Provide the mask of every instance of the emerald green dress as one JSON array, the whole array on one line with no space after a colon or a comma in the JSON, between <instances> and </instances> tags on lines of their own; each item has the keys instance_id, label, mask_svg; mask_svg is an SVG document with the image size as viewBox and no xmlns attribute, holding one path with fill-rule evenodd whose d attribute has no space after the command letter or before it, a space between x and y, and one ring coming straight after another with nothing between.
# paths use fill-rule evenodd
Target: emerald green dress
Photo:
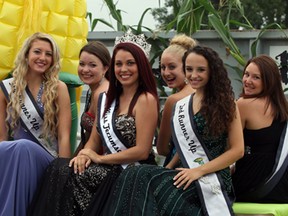
<instances>
[{"instance_id":1,"label":"emerald green dress","mask_svg":"<svg viewBox=\"0 0 288 216\"><path fill-rule=\"evenodd\" d=\"M192 216L203 215L200 201L195 183L191 184L188 189L184 190L181 188L177 189L173 184L174 183L173 178L177 173L178 171L154 165L141 165L139 166L131 167L124 170L117 180L109 200L106 204L104 215L126 215L124 216L147 215L151 216L158 215L179 215L183 216L187 215ZM207 129L205 121L203 117L199 112L193 118L198 132L212 157L215 158L222 154L225 150L227 146L227 132L218 137L213 137L204 134ZM222 177L224 190L226 190L229 196L233 197L232 182L228 166L226 169L219 171Z\"/></svg>"}]
</instances>

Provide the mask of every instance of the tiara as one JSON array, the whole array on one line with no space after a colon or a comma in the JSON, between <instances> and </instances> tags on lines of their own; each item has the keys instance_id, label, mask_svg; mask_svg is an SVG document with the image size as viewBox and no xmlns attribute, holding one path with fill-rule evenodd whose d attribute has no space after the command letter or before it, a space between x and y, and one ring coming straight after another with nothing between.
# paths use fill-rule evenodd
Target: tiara
<instances>
[{"instance_id":1,"label":"tiara","mask_svg":"<svg viewBox=\"0 0 288 216\"><path fill-rule=\"evenodd\" d=\"M115 46L120 43L125 43L125 42L134 44L138 46L138 47L142 49L142 50L145 54L147 58L149 58L149 54L151 49L151 45L150 44L146 42L144 34L134 35L131 30L132 29L128 29L128 30L124 35L120 37L116 37L115 42Z\"/></svg>"}]
</instances>

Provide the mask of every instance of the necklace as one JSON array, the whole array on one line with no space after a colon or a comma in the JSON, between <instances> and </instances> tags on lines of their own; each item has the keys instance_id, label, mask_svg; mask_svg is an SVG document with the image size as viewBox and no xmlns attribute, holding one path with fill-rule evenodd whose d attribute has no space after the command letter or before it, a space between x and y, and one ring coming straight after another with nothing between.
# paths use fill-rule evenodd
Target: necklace
<instances>
[{"instance_id":1,"label":"necklace","mask_svg":"<svg viewBox=\"0 0 288 216\"><path fill-rule=\"evenodd\" d=\"M44 88L44 82L41 82L41 84L37 95L36 100L37 104L41 107L43 107L43 104L41 98L43 94Z\"/></svg>"}]
</instances>

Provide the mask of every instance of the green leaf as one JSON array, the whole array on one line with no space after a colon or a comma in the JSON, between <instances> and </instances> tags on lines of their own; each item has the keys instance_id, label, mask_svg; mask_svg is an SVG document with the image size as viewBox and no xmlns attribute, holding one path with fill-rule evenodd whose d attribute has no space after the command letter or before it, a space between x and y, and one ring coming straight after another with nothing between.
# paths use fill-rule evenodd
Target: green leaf
<instances>
[{"instance_id":1,"label":"green leaf","mask_svg":"<svg viewBox=\"0 0 288 216\"><path fill-rule=\"evenodd\" d=\"M232 24L236 25L237 26L242 27L246 29L250 29L250 30L254 29L253 26L252 26L248 24L242 23L238 21L234 20L229 20L229 23Z\"/></svg>"},{"instance_id":2,"label":"green leaf","mask_svg":"<svg viewBox=\"0 0 288 216\"><path fill-rule=\"evenodd\" d=\"M146 14L149 10L153 10L151 8L147 8L142 14L142 15L138 23L138 25L137 30L138 34L142 32L142 28L141 30L142 26L143 20Z\"/></svg>"},{"instance_id":3,"label":"green leaf","mask_svg":"<svg viewBox=\"0 0 288 216\"><path fill-rule=\"evenodd\" d=\"M106 21L102 19L94 19L92 22L91 26L91 30L92 32L95 28L98 22L100 22L108 26L109 28L110 26L113 30L114 28L111 24Z\"/></svg>"},{"instance_id":4,"label":"green leaf","mask_svg":"<svg viewBox=\"0 0 288 216\"><path fill-rule=\"evenodd\" d=\"M90 19L89 20L91 24L92 17L92 13L91 12L87 12L86 17L86 18Z\"/></svg>"},{"instance_id":5,"label":"green leaf","mask_svg":"<svg viewBox=\"0 0 288 216\"><path fill-rule=\"evenodd\" d=\"M252 56L256 56L257 55L256 51L257 53L257 46L260 39L262 35L266 32L267 32L268 29L272 27L275 27L281 30L286 37L287 39L287 36L285 32L282 28L278 23L272 23L268 25L261 29L261 30L258 35L256 39L252 42L250 50L251 50Z\"/></svg>"}]
</instances>

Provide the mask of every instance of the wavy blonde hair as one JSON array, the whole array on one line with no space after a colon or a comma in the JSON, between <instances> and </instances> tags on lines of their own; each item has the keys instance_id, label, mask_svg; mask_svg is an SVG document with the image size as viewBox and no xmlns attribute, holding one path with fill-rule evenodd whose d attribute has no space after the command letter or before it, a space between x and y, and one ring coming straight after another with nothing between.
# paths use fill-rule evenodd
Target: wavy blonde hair
<instances>
[{"instance_id":1,"label":"wavy blonde hair","mask_svg":"<svg viewBox=\"0 0 288 216\"><path fill-rule=\"evenodd\" d=\"M51 65L43 75L44 93L43 97L44 101L44 122L42 135L47 138L50 136L57 136L58 118L59 107L56 101L58 96L57 92L58 80L58 76L60 69L60 54L59 49L56 43L50 35L43 33L38 32L26 39L14 62L15 66L13 70L13 75L12 90L10 93L10 100L7 106L7 123L10 119L10 129L12 133L19 123L20 113L21 108L19 103L24 100L23 91L24 93L27 83L25 78L29 70L28 62L27 60L30 48L34 42L39 40L48 42L52 48L52 61Z\"/></svg>"}]
</instances>

